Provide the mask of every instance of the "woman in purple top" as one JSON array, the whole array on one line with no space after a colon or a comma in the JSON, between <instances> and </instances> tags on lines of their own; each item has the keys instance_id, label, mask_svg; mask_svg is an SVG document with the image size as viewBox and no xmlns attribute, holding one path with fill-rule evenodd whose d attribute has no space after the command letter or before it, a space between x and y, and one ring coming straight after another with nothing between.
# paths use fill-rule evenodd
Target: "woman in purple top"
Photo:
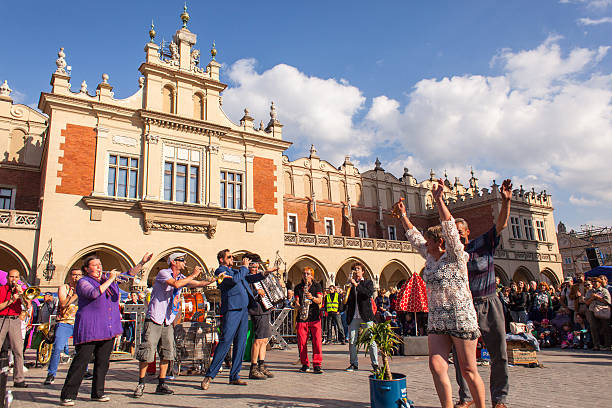
<instances>
[{"instance_id":1,"label":"woman in purple top","mask_svg":"<svg viewBox=\"0 0 612 408\"><path fill-rule=\"evenodd\" d=\"M109 360L115 337L122 333L121 319L119 307L119 289L115 278L121 273L115 270L104 274L100 259L96 256L90 256L85 259L82 269L84 275L77 284L76 291L78 295L78 309L75 319L73 340L75 345L76 353L68 372L61 394L61 406L73 406L86 369L92 355L95 357L94 364L93 381L91 389L91 400L105 402L111 399L104 394L105 379L109 366ZM152 254L146 254L137 266L128 272L133 275L139 271L146 262L150 259Z\"/></svg>"}]
</instances>

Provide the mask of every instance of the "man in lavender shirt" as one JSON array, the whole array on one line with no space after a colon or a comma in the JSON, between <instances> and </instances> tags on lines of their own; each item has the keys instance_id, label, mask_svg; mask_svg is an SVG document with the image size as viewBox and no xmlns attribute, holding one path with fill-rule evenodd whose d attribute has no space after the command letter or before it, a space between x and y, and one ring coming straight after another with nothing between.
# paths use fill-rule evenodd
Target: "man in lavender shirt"
<instances>
[{"instance_id":1,"label":"man in lavender shirt","mask_svg":"<svg viewBox=\"0 0 612 408\"><path fill-rule=\"evenodd\" d=\"M160 345L160 370L157 387L155 393L168 395L174 393L165 383L169 362L175 359L174 333L172 324L179 310L182 288L186 286L191 288L198 287L204 287L214 282L214 278L208 281L197 281L193 280L203 271L199 266L195 267L193 273L186 277L181 272L185 267L185 253L175 252L168 256L167 260L169 267L158 272L153 286L142 333L143 337L135 356L139 362L139 382L133 394L134 398L141 398L144 392L147 365L154 360L156 351Z\"/></svg>"}]
</instances>

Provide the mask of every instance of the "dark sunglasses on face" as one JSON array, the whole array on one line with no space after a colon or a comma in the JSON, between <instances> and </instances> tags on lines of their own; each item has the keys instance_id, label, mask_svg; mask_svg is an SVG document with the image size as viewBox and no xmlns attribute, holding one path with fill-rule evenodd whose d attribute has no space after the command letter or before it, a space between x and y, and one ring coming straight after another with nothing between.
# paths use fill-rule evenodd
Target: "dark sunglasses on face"
<instances>
[{"instance_id":1,"label":"dark sunglasses on face","mask_svg":"<svg viewBox=\"0 0 612 408\"><path fill-rule=\"evenodd\" d=\"M183 258L179 258L175 259L175 262L185 262L185 259Z\"/></svg>"}]
</instances>

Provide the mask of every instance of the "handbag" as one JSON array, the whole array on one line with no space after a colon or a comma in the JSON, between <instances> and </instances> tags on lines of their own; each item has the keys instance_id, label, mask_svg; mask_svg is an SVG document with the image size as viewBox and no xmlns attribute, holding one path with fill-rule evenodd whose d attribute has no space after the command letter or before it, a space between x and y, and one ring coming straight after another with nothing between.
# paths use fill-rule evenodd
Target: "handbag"
<instances>
[{"instance_id":1,"label":"handbag","mask_svg":"<svg viewBox=\"0 0 612 408\"><path fill-rule=\"evenodd\" d=\"M596 318L601 319L610 319L611 315L611 313L610 306L606 305L602 305L596 304L590 308Z\"/></svg>"}]
</instances>

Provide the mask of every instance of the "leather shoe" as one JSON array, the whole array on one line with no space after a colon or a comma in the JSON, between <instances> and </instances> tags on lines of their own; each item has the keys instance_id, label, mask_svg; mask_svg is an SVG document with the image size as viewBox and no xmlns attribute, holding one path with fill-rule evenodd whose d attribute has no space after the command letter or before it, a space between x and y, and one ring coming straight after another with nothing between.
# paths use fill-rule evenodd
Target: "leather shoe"
<instances>
[{"instance_id":1,"label":"leather shoe","mask_svg":"<svg viewBox=\"0 0 612 408\"><path fill-rule=\"evenodd\" d=\"M206 377L202 380L201 385L201 389L206 391L207 390L209 389L210 384L212 380L212 378L210 377Z\"/></svg>"},{"instance_id":2,"label":"leather shoe","mask_svg":"<svg viewBox=\"0 0 612 408\"><path fill-rule=\"evenodd\" d=\"M237 380L232 380L228 383L231 385L247 386L247 382L239 379L235 379Z\"/></svg>"},{"instance_id":3,"label":"leather shoe","mask_svg":"<svg viewBox=\"0 0 612 408\"><path fill-rule=\"evenodd\" d=\"M466 408L470 407L474 405L474 401L472 400L468 401L461 401L453 406L455 407L453 408Z\"/></svg>"},{"instance_id":4,"label":"leather shoe","mask_svg":"<svg viewBox=\"0 0 612 408\"><path fill-rule=\"evenodd\" d=\"M27 388L28 386L28 384L24 381L20 382L14 382L14 387L17 388Z\"/></svg>"}]
</instances>

